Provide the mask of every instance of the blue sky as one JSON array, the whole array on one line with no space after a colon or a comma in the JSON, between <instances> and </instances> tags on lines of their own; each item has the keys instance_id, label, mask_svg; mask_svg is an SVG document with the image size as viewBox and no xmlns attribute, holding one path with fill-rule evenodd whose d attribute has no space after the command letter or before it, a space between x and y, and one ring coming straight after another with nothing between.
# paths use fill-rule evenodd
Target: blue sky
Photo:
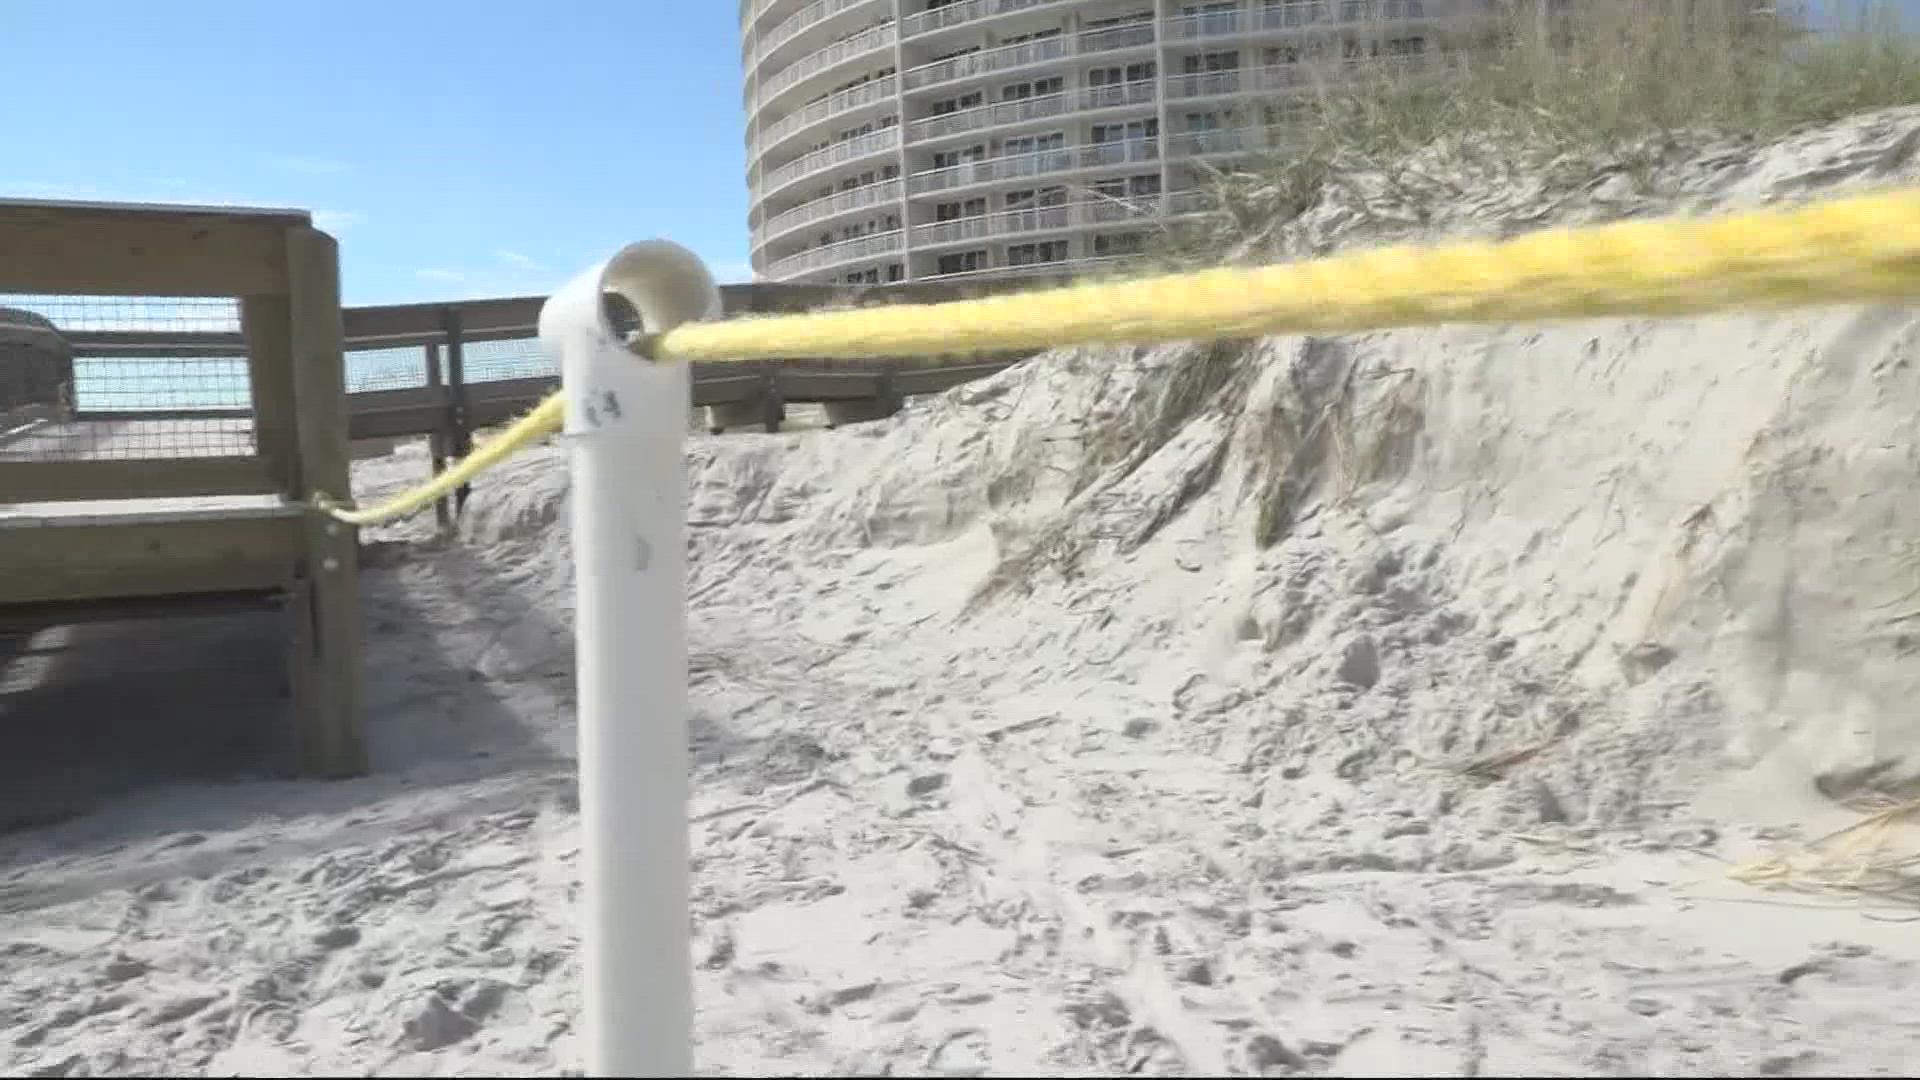
<instances>
[{"instance_id":1,"label":"blue sky","mask_svg":"<svg viewBox=\"0 0 1920 1080\"><path fill-rule=\"evenodd\" d=\"M346 302L367 304L545 292L627 241L661 235L693 247L723 281L748 278L736 0L553 0L537 5L464 0L340 0L293 6L271 0L0 0L5 77L13 103L0 118L0 196L269 205L310 209L341 241ZM1905 11L1920 14L1920 0L1894 0Z\"/></svg>"},{"instance_id":2,"label":"blue sky","mask_svg":"<svg viewBox=\"0 0 1920 1080\"><path fill-rule=\"evenodd\" d=\"M628 241L663 235L695 249L722 281L748 278L736 0L563 0L513 5L476 0L339 0L294 6L272 0L0 0L0 38L11 105L0 116L0 196L265 205L309 209L341 241L345 302L371 304L545 292Z\"/></svg>"}]
</instances>

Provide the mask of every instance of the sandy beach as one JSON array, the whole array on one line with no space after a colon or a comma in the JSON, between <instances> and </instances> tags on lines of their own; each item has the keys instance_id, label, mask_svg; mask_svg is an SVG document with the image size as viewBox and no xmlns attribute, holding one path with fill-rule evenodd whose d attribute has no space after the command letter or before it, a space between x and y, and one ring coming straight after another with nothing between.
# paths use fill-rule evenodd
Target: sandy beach
<instances>
[{"instance_id":1,"label":"sandy beach","mask_svg":"<svg viewBox=\"0 0 1920 1080\"><path fill-rule=\"evenodd\" d=\"M688 443L697 1057L703 1075L1895 1075L1920 1056L1920 1024L1901 996L1920 976L1910 890L1890 877L1823 889L1771 889L1733 873L1920 791L1919 313L1846 308L1678 321L1618 320L1050 353L872 424L781 434L691 435ZM566 465L552 444L483 477L454 537L421 520L368 532L364 575L373 774L347 783L296 783L270 774L278 691L271 640L245 619L49 630L1 655L0 723L37 725L0 784L0 1073L27 1075L527 1075L578 1072L577 840ZM1695 145L1638 180L1596 163L1579 185L1486 184L1421 216L1327 198L1274 243L1304 249L1754 203L1913 179L1918 111L1864 116L1769 145ZM362 501L424 478L423 447L355 463Z\"/></svg>"}]
</instances>

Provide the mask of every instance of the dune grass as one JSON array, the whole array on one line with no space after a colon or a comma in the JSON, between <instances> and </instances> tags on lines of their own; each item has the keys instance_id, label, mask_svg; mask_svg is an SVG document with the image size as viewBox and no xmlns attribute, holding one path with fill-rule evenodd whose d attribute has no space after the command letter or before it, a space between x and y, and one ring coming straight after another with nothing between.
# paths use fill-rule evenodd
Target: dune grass
<instances>
[{"instance_id":1,"label":"dune grass","mask_svg":"<svg viewBox=\"0 0 1920 1080\"><path fill-rule=\"evenodd\" d=\"M1862 0L1844 22L1815 35L1790 18L1753 14L1753 0L1570 0L1543 14L1537 0L1503 0L1502 8L1464 37L1455 36L1450 53L1411 72L1382 65L1328 66L1294 104L1285 128L1271 128L1267 142L1275 148L1205 177L1209 218L1167 230L1159 253L1176 262L1210 258L1307 210L1337 178L1363 169L1389 179L1444 189L1444 182L1417 174L1414 157L1437 144L1473 148L1507 168L1552 171L1604 158L1632 170L1673 145L1715 139L1757 140L1871 110L1920 103L1920 37L1903 34L1884 4Z\"/></svg>"}]
</instances>

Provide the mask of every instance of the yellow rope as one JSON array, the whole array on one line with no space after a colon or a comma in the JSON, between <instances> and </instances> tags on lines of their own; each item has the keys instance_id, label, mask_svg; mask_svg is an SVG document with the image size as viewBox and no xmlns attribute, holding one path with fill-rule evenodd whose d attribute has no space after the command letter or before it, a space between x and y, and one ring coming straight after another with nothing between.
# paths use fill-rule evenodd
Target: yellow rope
<instances>
[{"instance_id":1,"label":"yellow rope","mask_svg":"<svg viewBox=\"0 0 1920 1080\"><path fill-rule=\"evenodd\" d=\"M557 392L543 401L499 436L489 441L428 483L409 490L373 508L354 510L342 508L323 496L315 500L316 508L341 521L358 526L380 524L410 515L446 497L484 471L546 435L561 429L564 417L564 399Z\"/></svg>"},{"instance_id":2,"label":"yellow rope","mask_svg":"<svg viewBox=\"0 0 1920 1080\"><path fill-rule=\"evenodd\" d=\"M1287 333L1333 333L1459 322L1508 322L1624 315L1684 315L1731 309L1908 299L1920 294L1920 191L1910 190L1704 220L1654 220L1544 231L1503 242L1472 242L1439 247L1396 247L1262 268L1225 268L1116 283L1092 284L934 305L893 306L683 325L653 339L654 356L687 360L758 360L805 357L840 358L1031 349L1077 344L1146 343Z\"/></svg>"},{"instance_id":3,"label":"yellow rope","mask_svg":"<svg viewBox=\"0 0 1920 1080\"><path fill-rule=\"evenodd\" d=\"M875 357L1001 351L1106 343L1142 344L1288 333L1336 333L1442 323L1523 321L1629 315L1677 316L1728 310L1913 299L1920 294L1920 190L1905 190L1699 220L1654 220L1544 231L1504 242L1472 242L1433 247L1396 247L1262 268L1226 268L937 304L878 307L683 325L649 339L646 350L655 358L692 361ZM370 510L323 509L352 524L380 523L421 509L561 424L564 403L556 394L506 433L433 482Z\"/></svg>"}]
</instances>

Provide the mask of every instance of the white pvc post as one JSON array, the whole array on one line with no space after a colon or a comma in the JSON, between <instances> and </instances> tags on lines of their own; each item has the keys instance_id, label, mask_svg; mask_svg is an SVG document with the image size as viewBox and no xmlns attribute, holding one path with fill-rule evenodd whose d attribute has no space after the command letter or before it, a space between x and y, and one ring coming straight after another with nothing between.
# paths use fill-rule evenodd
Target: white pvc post
<instances>
[{"instance_id":1,"label":"white pvc post","mask_svg":"<svg viewBox=\"0 0 1920 1080\"><path fill-rule=\"evenodd\" d=\"M683 1077L692 1069L692 1001L689 906L686 602L683 447L689 421L689 377L685 363L644 360L627 347L606 316L605 295L616 292L631 304L647 333L719 314L719 291L698 258L677 244L649 241L630 245L551 296L542 309L539 328L543 348L561 369L571 463L580 786L585 924L581 944L584 979L582 1035L588 1076Z\"/></svg>"}]
</instances>

